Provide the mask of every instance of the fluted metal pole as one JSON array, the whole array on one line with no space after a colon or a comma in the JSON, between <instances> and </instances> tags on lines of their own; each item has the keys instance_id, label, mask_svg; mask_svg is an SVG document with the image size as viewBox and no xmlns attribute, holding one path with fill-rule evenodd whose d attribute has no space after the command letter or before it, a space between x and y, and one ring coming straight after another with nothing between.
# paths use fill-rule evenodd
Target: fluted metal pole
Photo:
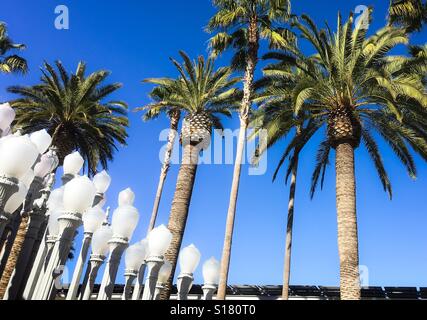
<instances>
[{"instance_id":1,"label":"fluted metal pole","mask_svg":"<svg viewBox=\"0 0 427 320\"><path fill-rule=\"evenodd\" d=\"M66 300L75 300L77 296L78 288L79 290L80 281L84 266L89 250L93 234L94 233L85 232L80 253L75 267L71 283L67 293Z\"/></svg>"},{"instance_id":2,"label":"fluted metal pole","mask_svg":"<svg viewBox=\"0 0 427 320\"><path fill-rule=\"evenodd\" d=\"M82 300L90 300L90 299L93 289L98 272L105 259L105 257L100 255L96 255L92 254L90 257L90 272L88 278L88 282L86 286L82 295Z\"/></svg>"},{"instance_id":3,"label":"fluted metal pole","mask_svg":"<svg viewBox=\"0 0 427 320\"><path fill-rule=\"evenodd\" d=\"M184 273L183 273L178 276L177 281L177 287L178 291L177 300L187 300L189 292L191 289L193 282L194 279L192 274Z\"/></svg>"},{"instance_id":4,"label":"fluted metal pole","mask_svg":"<svg viewBox=\"0 0 427 320\"><path fill-rule=\"evenodd\" d=\"M215 285L206 284L202 287L203 293L203 300L212 300L215 293L217 289L217 286Z\"/></svg>"},{"instance_id":5,"label":"fluted metal pole","mask_svg":"<svg viewBox=\"0 0 427 320\"><path fill-rule=\"evenodd\" d=\"M164 263L164 261L163 257L153 256L152 256L147 259L146 264L148 270L146 279L144 289L142 300L153 300L155 295L155 291L159 273L160 269Z\"/></svg>"},{"instance_id":6,"label":"fluted metal pole","mask_svg":"<svg viewBox=\"0 0 427 320\"><path fill-rule=\"evenodd\" d=\"M75 230L82 224L81 213L65 213L58 218L60 233L59 239L55 243L43 280L43 285L39 293L35 298L39 300L48 300L52 295L55 290L55 280L61 275L63 270L58 271L58 267L64 267L71 248L72 242L75 236Z\"/></svg>"},{"instance_id":7,"label":"fluted metal pole","mask_svg":"<svg viewBox=\"0 0 427 320\"><path fill-rule=\"evenodd\" d=\"M125 284L123 293L122 298L122 300L130 300L131 295L132 285L133 281L137 278L138 271L136 270L130 270L126 269L124 274L125 278Z\"/></svg>"},{"instance_id":8,"label":"fluted metal pole","mask_svg":"<svg viewBox=\"0 0 427 320\"><path fill-rule=\"evenodd\" d=\"M106 266L101 285L97 300L110 300L112 296L113 292L118 269L122 255L125 250L128 246L128 239L121 238L117 237L113 237L109 242L110 246L110 256L108 262Z\"/></svg>"},{"instance_id":9,"label":"fluted metal pole","mask_svg":"<svg viewBox=\"0 0 427 320\"><path fill-rule=\"evenodd\" d=\"M138 273L137 280L135 284L134 289L132 296L132 300L140 300L142 292L142 288L145 274L146 266L146 265L147 264L143 263L140 268L139 272Z\"/></svg>"}]
</instances>

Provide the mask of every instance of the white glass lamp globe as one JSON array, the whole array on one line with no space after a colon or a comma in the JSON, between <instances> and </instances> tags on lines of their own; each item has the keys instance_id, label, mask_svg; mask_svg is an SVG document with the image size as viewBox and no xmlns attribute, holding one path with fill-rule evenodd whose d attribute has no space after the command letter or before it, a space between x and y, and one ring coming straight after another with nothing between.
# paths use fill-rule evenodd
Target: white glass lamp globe
<instances>
[{"instance_id":1,"label":"white glass lamp globe","mask_svg":"<svg viewBox=\"0 0 427 320\"><path fill-rule=\"evenodd\" d=\"M158 279L158 283L162 284L167 282L172 271L172 265L169 261L165 260L164 263L159 271Z\"/></svg>"},{"instance_id":2,"label":"white glass lamp globe","mask_svg":"<svg viewBox=\"0 0 427 320\"><path fill-rule=\"evenodd\" d=\"M79 152L76 151L68 155L64 158L63 168L64 170L64 174L66 174L77 175L82 168L84 163L84 159L82 157Z\"/></svg>"},{"instance_id":3,"label":"white glass lamp globe","mask_svg":"<svg viewBox=\"0 0 427 320\"><path fill-rule=\"evenodd\" d=\"M39 154L44 154L47 150L51 144L52 140L51 136L49 135L45 129L35 132L30 135L30 139L36 146L39 152Z\"/></svg>"},{"instance_id":4,"label":"white glass lamp globe","mask_svg":"<svg viewBox=\"0 0 427 320\"><path fill-rule=\"evenodd\" d=\"M86 211L92 205L96 192L95 187L93 183L88 177L84 176L77 176L69 182L64 186L64 194L63 196L64 210L68 212L77 213L82 213Z\"/></svg>"},{"instance_id":5,"label":"white glass lamp globe","mask_svg":"<svg viewBox=\"0 0 427 320\"><path fill-rule=\"evenodd\" d=\"M111 178L107 173L105 170L95 175L93 179L93 182L96 188L97 193L104 194L107 190L109 187L111 182Z\"/></svg>"},{"instance_id":6,"label":"white glass lamp globe","mask_svg":"<svg viewBox=\"0 0 427 320\"><path fill-rule=\"evenodd\" d=\"M142 240L141 239L140 244L145 247L145 255L144 260L146 260L147 259L149 254L148 249L149 248L148 245L148 239L146 238Z\"/></svg>"},{"instance_id":7,"label":"white glass lamp globe","mask_svg":"<svg viewBox=\"0 0 427 320\"><path fill-rule=\"evenodd\" d=\"M213 257L212 257L204 263L202 271L205 285L206 284L212 285L216 285L219 283L220 271L220 263Z\"/></svg>"},{"instance_id":8,"label":"white glass lamp globe","mask_svg":"<svg viewBox=\"0 0 427 320\"><path fill-rule=\"evenodd\" d=\"M4 210L7 213L11 214L15 212L23 203L26 197L28 190L27 186L24 183L20 182L18 192L14 193L9 199L6 203Z\"/></svg>"},{"instance_id":9,"label":"white glass lamp globe","mask_svg":"<svg viewBox=\"0 0 427 320\"><path fill-rule=\"evenodd\" d=\"M0 174L19 179L21 179L34 164L39 154L37 147L32 143L28 135L6 138L2 139L0 146Z\"/></svg>"},{"instance_id":10,"label":"white glass lamp globe","mask_svg":"<svg viewBox=\"0 0 427 320\"><path fill-rule=\"evenodd\" d=\"M147 238L148 240L149 256L163 256L166 252L169 247L172 240L172 233L167 229L165 225L161 225L155 228L149 233Z\"/></svg>"},{"instance_id":11,"label":"white glass lamp globe","mask_svg":"<svg viewBox=\"0 0 427 320\"><path fill-rule=\"evenodd\" d=\"M0 104L0 129L3 131L7 129L13 121L15 118L15 112L13 108L8 104L10 103L3 103L5 104Z\"/></svg>"},{"instance_id":12,"label":"white glass lamp globe","mask_svg":"<svg viewBox=\"0 0 427 320\"><path fill-rule=\"evenodd\" d=\"M63 201L64 187L60 187L60 188L55 189L51 192L48 200L47 201L47 205L48 209L52 211L52 210L61 209L63 208Z\"/></svg>"},{"instance_id":13,"label":"white glass lamp globe","mask_svg":"<svg viewBox=\"0 0 427 320\"><path fill-rule=\"evenodd\" d=\"M119 193L118 200L118 202L119 206L128 205L133 205L135 197L135 195L131 188L127 188Z\"/></svg>"},{"instance_id":14,"label":"white glass lamp globe","mask_svg":"<svg viewBox=\"0 0 427 320\"><path fill-rule=\"evenodd\" d=\"M179 261L180 265L181 273L189 274L193 274L197 267L200 261L201 256L200 251L193 245L195 244L191 244L190 246L184 248L180 253Z\"/></svg>"},{"instance_id":15,"label":"white glass lamp globe","mask_svg":"<svg viewBox=\"0 0 427 320\"><path fill-rule=\"evenodd\" d=\"M21 178L22 183L29 189L35 177L35 174L33 170L31 169L29 169L25 175Z\"/></svg>"},{"instance_id":16,"label":"white glass lamp globe","mask_svg":"<svg viewBox=\"0 0 427 320\"><path fill-rule=\"evenodd\" d=\"M139 215L138 210L134 207L130 205L124 205L120 206L114 211L112 219L112 223L111 225L113 230L114 236L128 239L132 239L131 238L139 220Z\"/></svg>"},{"instance_id":17,"label":"white glass lamp globe","mask_svg":"<svg viewBox=\"0 0 427 320\"><path fill-rule=\"evenodd\" d=\"M112 231L111 227L104 225L97 229L94 233L92 239L92 253L96 255L107 256L107 255L109 251L109 246L108 241L110 241L113 235L113 231Z\"/></svg>"},{"instance_id":18,"label":"white glass lamp globe","mask_svg":"<svg viewBox=\"0 0 427 320\"><path fill-rule=\"evenodd\" d=\"M96 206L89 209L83 214L82 218L83 222L84 230L85 233L91 233L93 234L97 229L101 227L105 219L105 212L98 206Z\"/></svg>"},{"instance_id":19,"label":"white glass lamp globe","mask_svg":"<svg viewBox=\"0 0 427 320\"><path fill-rule=\"evenodd\" d=\"M125 268L128 270L132 270L139 271L139 270L145 259L146 255L147 248L143 243L139 242L137 243L132 245L128 247L125 253Z\"/></svg>"},{"instance_id":20,"label":"white glass lamp globe","mask_svg":"<svg viewBox=\"0 0 427 320\"><path fill-rule=\"evenodd\" d=\"M58 236L59 234L59 225L58 218L63 214L62 210L52 210L54 211L50 211L50 215L48 221L48 231L50 236Z\"/></svg>"},{"instance_id":21,"label":"white glass lamp globe","mask_svg":"<svg viewBox=\"0 0 427 320\"><path fill-rule=\"evenodd\" d=\"M54 169L53 167L55 164L55 159L48 154L43 154L41 157L40 161L36 164L34 168L34 172L36 177L43 178L48 174Z\"/></svg>"}]
</instances>

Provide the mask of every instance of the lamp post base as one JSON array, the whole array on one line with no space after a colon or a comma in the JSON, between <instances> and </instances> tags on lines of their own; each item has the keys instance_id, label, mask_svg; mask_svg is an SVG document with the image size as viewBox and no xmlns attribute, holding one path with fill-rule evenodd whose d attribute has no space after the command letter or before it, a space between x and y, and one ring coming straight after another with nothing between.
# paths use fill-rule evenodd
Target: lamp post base
<instances>
[{"instance_id":1,"label":"lamp post base","mask_svg":"<svg viewBox=\"0 0 427 320\"><path fill-rule=\"evenodd\" d=\"M193 279L193 274L192 274L183 273L178 276L177 281L177 287L178 291L177 300L187 300L189 291L190 291L193 283L194 277Z\"/></svg>"},{"instance_id":2,"label":"lamp post base","mask_svg":"<svg viewBox=\"0 0 427 320\"><path fill-rule=\"evenodd\" d=\"M156 256L152 256L147 259L146 264L148 271L142 298L142 300L154 300L156 286L160 269L164 263L164 261L163 257Z\"/></svg>"}]
</instances>

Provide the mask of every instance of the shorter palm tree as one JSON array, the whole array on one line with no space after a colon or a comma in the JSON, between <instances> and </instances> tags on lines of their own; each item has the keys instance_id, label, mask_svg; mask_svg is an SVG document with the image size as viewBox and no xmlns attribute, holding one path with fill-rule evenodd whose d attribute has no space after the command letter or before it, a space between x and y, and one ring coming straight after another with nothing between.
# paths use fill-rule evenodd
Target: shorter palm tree
<instances>
[{"instance_id":1,"label":"shorter palm tree","mask_svg":"<svg viewBox=\"0 0 427 320\"><path fill-rule=\"evenodd\" d=\"M26 73L28 70L27 61L23 58L16 54L8 55L8 52L14 50L22 50L26 48L24 44L17 44L13 42L11 38L8 37L6 24L4 22L0 22L0 72L7 73Z\"/></svg>"},{"instance_id":2,"label":"shorter palm tree","mask_svg":"<svg viewBox=\"0 0 427 320\"><path fill-rule=\"evenodd\" d=\"M127 104L121 101L103 101L123 85L117 83L102 85L110 73L104 70L98 71L86 76L86 64L82 62L79 63L75 74L68 74L61 62L56 61L57 72L50 64L45 63L42 72L41 84L28 87L20 86L15 86L8 88L9 92L22 96L10 103L16 111L16 121L15 126L20 128L25 134L45 128L51 135L53 140L52 144L57 148L59 160L61 165L66 155L77 149L82 155L85 160L89 175L93 175L97 170L98 164L107 169L108 160L112 160L114 152L117 148L116 143L126 144L128 120L127 115Z\"/></svg>"},{"instance_id":3,"label":"shorter palm tree","mask_svg":"<svg viewBox=\"0 0 427 320\"><path fill-rule=\"evenodd\" d=\"M171 107L178 108L185 114L181 131L180 142L183 148L182 162L179 170L176 187L169 218L168 227L173 236L171 245L164 257L172 263L172 270L170 278L162 295L162 299L167 299L170 295L171 286L184 233L199 159L199 153L209 145L211 136L212 128L223 129L219 115L230 116L232 108L237 108L236 97L240 97L238 91L234 86L240 79L231 77L232 71L230 67L224 67L214 70L214 60L210 58L206 60L201 56L194 62L181 50L180 55L184 61L181 65L178 61L172 60L179 73L178 79L159 79L151 81L168 87L167 94L163 95L163 104Z\"/></svg>"},{"instance_id":4,"label":"shorter palm tree","mask_svg":"<svg viewBox=\"0 0 427 320\"><path fill-rule=\"evenodd\" d=\"M406 28L408 32L420 31L425 23L427 23L427 2L422 0L390 0L389 11L389 15L388 19L390 25L395 25L400 26Z\"/></svg>"}]
</instances>

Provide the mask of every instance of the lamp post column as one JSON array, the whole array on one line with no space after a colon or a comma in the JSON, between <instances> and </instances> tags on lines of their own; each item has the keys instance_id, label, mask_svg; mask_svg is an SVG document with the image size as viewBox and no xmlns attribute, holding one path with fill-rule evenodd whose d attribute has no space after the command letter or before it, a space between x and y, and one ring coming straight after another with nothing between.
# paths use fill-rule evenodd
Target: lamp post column
<instances>
[{"instance_id":1,"label":"lamp post column","mask_svg":"<svg viewBox=\"0 0 427 320\"><path fill-rule=\"evenodd\" d=\"M121 258L123 253L128 246L128 239L124 238L115 237L109 241L110 247L110 255L103 277L100 289L97 300L110 300L112 296L113 292L118 269Z\"/></svg>"},{"instance_id":2,"label":"lamp post column","mask_svg":"<svg viewBox=\"0 0 427 320\"><path fill-rule=\"evenodd\" d=\"M85 288L82 296L82 300L90 300L90 299L93 289L98 272L105 259L105 256L101 255L96 255L92 254L90 257L90 272L88 278L88 282Z\"/></svg>"},{"instance_id":3,"label":"lamp post column","mask_svg":"<svg viewBox=\"0 0 427 320\"><path fill-rule=\"evenodd\" d=\"M144 289L142 300L153 300L155 295L156 286L160 269L163 265L164 261L163 257L157 256L152 256L147 259L146 264L148 271Z\"/></svg>"},{"instance_id":4,"label":"lamp post column","mask_svg":"<svg viewBox=\"0 0 427 320\"><path fill-rule=\"evenodd\" d=\"M142 287L144 279L145 272L146 268L146 264L144 262L141 266L137 276L137 279L132 296L132 300L140 300L142 291Z\"/></svg>"},{"instance_id":5,"label":"lamp post column","mask_svg":"<svg viewBox=\"0 0 427 320\"><path fill-rule=\"evenodd\" d=\"M81 250L74 270L73 277L65 300L74 300L76 299L81 277L83 270L84 264L86 260L88 254L93 233L85 232Z\"/></svg>"},{"instance_id":6,"label":"lamp post column","mask_svg":"<svg viewBox=\"0 0 427 320\"><path fill-rule=\"evenodd\" d=\"M131 294L132 285L133 281L137 278L138 272L137 270L125 270L124 277L125 275L125 284L123 293L122 300L130 300Z\"/></svg>"},{"instance_id":7,"label":"lamp post column","mask_svg":"<svg viewBox=\"0 0 427 320\"><path fill-rule=\"evenodd\" d=\"M217 286L216 285L212 285L206 284L202 287L203 293L203 300L212 300L216 290L217 290Z\"/></svg>"},{"instance_id":8,"label":"lamp post column","mask_svg":"<svg viewBox=\"0 0 427 320\"><path fill-rule=\"evenodd\" d=\"M160 296L162 292L165 288L163 284L157 283L156 286L154 295L154 299L152 300L160 300Z\"/></svg>"},{"instance_id":9,"label":"lamp post column","mask_svg":"<svg viewBox=\"0 0 427 320\"><path fill-rule=\"evenodd\" d=\"M0 235L2 235L5 227L9 220L11 215L5 212L4 211L5 206L10 197L19 190L18 179L4 176L0 176Z\"/></svg>"},{"instance_id":10,"label":"lamp post column","mask_svg":"<svg viewBox=\"0 0 427 320\"><path fill-rule=\"evenodd\" d=\"M177 281L177 286L178 292L177 299L180 300L187 300L189 292L192 286L193 282L194 279L192 274L187 273L183 273L178 276Z\"/></svg>"},{"instance_id":11,"label":"lamp post column","mask_svg":"<svg viewBox=\"0 0 427 320\"><path fill-rule=\"evenodd\" d=\"M65 213L58 218L60 233L59 239L56 241L44 275L43 288L42 286L39 294L36 298L40 300L48 300L55 288L55 279L59 277L62 273L62 269L57 275L55 272L58 267L64 266L71 248L71 245L74 238L76 229L82 224L81 213Z\"/></svg>"}]
</instances>

